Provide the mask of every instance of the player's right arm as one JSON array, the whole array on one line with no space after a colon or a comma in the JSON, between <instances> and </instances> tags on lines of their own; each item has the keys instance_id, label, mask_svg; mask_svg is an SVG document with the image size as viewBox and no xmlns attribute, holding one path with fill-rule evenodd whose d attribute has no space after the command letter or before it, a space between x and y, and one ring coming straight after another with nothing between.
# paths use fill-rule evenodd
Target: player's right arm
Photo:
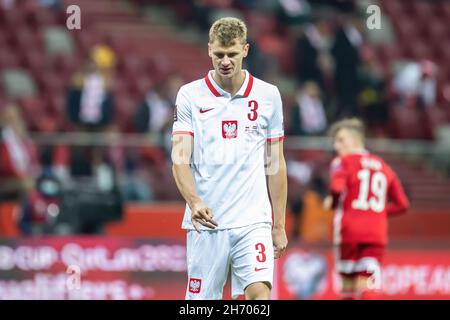
<instances>
[{"instance_id":1,"label":"player's right arm","mask_svg":"<svg viewBox=\"0 0 450 320\"><path fill-rule=\"evenodd\" d=\"M187 97L186 97L181 88L177 96L172 137L172 152L171 156L173 164L172 169L175 182L181 194L187 203L191 210L191 221L195 229L199 232L198 223L206 227L214 229L218 224L213 218L211 209L204 203L197 194L193 175L191 170L190 163L193 150L193 142L194 140L192 124L191 111Z\"/></svg>"},{"instance_id":2,"label":"player's right arm","mask_svg":"<svg viewBox=\"0 0 450 320\"><path fill-rule=\"evenodd\" d=\"M393 173L393 178L388 190L388 201L386 209L388 215L392 215L404 213L409 207L409 202L399 179L395 173Z\"/></svg>"},{"instance_id":3,"label":"player's right arm","mask_svg":"<svg viewBox=\"0 0 450 320\"><path fill-rule=\"evenodd\" d=\"M347 173L340 157L337 157L332 161L330 169L330 182L329 195L325 198L323 206L325 210L329 210L334 209L337 207L341 193L343 192L346 186Z\"/></svg>"}]
</instances>

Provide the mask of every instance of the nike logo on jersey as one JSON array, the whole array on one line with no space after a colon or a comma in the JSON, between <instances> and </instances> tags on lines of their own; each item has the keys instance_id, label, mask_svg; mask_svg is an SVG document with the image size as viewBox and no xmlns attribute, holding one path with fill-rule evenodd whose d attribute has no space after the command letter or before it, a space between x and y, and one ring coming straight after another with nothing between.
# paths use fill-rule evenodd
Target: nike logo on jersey
<instances>
[{"instance_id":1,"label":"nike logo on jersey","mask_svg":"<svg viewBox=\"0 0 450 320\"><path fill-rule=\"evenodd\" d=\"M254 271L255 269L255 273L256 272L263 270L268 269L267 267L263 268L259 268L255 267Z\"/></svg>"},{"instance_id":2,"label":"nike logo on jersey","mask_svg":"<svg viewBox=\"0 0 450 320\"><path fill-rule=\"evenodd\" d=\"M205 109L201 108L200 111L200 113L205 113L209 111L213 110L213 108Z\"/></svg>"}]
</instances>

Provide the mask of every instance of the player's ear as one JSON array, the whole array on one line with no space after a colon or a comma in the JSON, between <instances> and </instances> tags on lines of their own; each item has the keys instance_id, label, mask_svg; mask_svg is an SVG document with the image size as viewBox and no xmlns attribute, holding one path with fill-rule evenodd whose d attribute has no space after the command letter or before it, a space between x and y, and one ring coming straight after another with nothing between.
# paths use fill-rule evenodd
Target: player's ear
<instances>
[{"instance_id":1,"label":"player's ear","mask_svg":"<svg viewBox=\"0 0 450 320\"><path fill-rule=\"evenodd\" d=\"M209 57L213 58L212 57L212 50L211 45L212 44L208 43L208 53Z\"/></svg>"},{"instance_id":2,"label":"player's ear","mask_svg":"<svg viewBox=\"0 0 450 320\"><path fill-rule=\"evenodd\" d=\"M247 42L244 46L244 51L243 56L244 58L247 57L250 44L248 43Z\"/></svg>"}]
</instances>

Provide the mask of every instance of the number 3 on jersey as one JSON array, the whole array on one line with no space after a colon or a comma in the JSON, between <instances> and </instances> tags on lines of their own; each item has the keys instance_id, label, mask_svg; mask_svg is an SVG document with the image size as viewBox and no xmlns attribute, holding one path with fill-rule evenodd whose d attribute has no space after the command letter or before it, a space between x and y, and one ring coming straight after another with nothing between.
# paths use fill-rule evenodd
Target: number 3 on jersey
<instances>
[{"instance_id":1,"label":"number 3 on jersey","mask_svg":"<svg viewBox=\"0 0 450 320\"><path fill-rule=\"evenodd\" d=\"M387 181L386 177L381 171L372 172L368 169L364 169L359 171L357 176L359 180L360 184L359 193L358 198L352 202L352 208L365 211L370 209L372 211L377 212L381 212L385 209L386 201L387 185ZM370 190L373 196L369 197L369 192Z\"/></svg>"},{"instance_id":2,"label":"number 3 on jersey","mask_svg":"<svg viewBox=\"0 0 450 320\"><path fill-rule=\"evenodd\" d=\"M253 100L251 100L248 102L248 106L250 110L250 112L246 115L248 115L248 119L251 121L255 121L257 119L258 115L257 111L258 107L258 105L257 101Z\"/></svg>"}]
</instances>

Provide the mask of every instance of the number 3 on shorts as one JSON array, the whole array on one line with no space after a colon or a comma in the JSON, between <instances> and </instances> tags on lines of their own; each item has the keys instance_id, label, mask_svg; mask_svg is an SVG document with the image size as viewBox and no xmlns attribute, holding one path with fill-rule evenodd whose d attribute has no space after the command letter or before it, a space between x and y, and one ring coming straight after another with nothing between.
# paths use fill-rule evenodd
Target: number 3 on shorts
<instances>
[{"instance_id":1,"label":"number 3 on shorts","mask_svg":"<svg viewBox=\"0 0 450 320\"><path fill-rule=\"evenodd\" d=\"M262 243L257 243L255 246L255 248L258 252L258 254L256 258L257 261L261 263L266 261L265 248L264 244Z\"/></svg>"}]
</instances>

